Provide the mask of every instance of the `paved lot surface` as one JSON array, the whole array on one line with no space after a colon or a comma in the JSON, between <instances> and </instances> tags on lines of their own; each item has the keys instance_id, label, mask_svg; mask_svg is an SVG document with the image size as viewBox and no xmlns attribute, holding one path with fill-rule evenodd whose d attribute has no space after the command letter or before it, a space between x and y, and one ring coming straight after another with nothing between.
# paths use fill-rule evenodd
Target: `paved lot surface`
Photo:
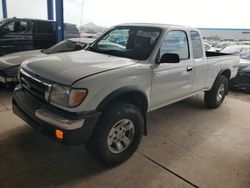
<instances>
[{"instance_id":1,"label":"paved lot surface","mask_svg":"<svg viewBox=\"0 0 250 188\"><path fill-rule=\"evenodd\" d=\"M89 187L102 187L115 188L119 187L146 188L158 188L205 187L225 187L250 188L250 95L235 93L230 93L225 102L218 110L207 110L204 106L202 96L196 96L150 113L149 118L149 135L144 137L140 147L133 157L126 162L116 167L110 169L102 167L89 156L83 146L75 147L67 147L48 139L28 126L11 112L11 93L0 89L0 187Z\"/></svg>"}]
</instances>

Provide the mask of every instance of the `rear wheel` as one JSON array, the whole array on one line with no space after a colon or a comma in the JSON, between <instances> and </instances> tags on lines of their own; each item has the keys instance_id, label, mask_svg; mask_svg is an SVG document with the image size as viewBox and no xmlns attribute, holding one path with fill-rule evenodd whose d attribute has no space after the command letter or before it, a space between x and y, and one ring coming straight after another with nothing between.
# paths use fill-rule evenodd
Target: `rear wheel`
<instances>
[{"instance_id":1,"label":"rear wheel","mask_svg":"<svg viewBox=\"0 0 250 188\"><path fill-rule=\"evenodd\" d=\"M218 79L216 80L211 90L205 92L204 100L207 107L210 108L216 108L220 106L223 102L225 97L228 92L228 79L223 75Z\"/></svg>"},{"instance_id":2,"label":"rear wheel","mask_svg":"<svg viewBox=\"0 0 250 188\"><path fill-rule=\"evenodd\" d=\"M104 111L91 138L86 145L88 150L92 155L95 158L102 163L107 166L113 166L118 164L128 159L135 151L140 143L143 131L143 123L144 125L143 117L139 109L135 105L128 103L124 102L120 102L108 106Z\"/></svg>"}]
</instances>

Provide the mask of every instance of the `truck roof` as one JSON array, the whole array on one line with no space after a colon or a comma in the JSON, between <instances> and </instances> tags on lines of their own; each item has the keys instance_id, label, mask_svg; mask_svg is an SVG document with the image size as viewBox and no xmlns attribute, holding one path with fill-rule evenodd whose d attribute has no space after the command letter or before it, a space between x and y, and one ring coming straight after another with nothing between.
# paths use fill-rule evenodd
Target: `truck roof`
<instances>
[{"instance_id":1,"label":"truck roof","mask_svg":"<svg viewBox=\"0 0 250 188\"><path fill-rule=\"evenodd\" d=\"M163 28L176 27L186 29L188 28L193 29L197 29L195 28L190 27L181 25L168 24L154 23L153 23L123 23L125 24L116 25L119 26L135 26L150 27L154 27Z\"/></svg>"}]
</instances>

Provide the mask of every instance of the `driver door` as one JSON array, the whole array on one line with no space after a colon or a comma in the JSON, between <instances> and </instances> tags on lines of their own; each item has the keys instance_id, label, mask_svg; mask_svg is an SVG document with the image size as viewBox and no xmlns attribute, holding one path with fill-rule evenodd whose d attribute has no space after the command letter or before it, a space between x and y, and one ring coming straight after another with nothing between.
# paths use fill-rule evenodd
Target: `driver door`
<instances>
[{"instance_id":1,"label":"driver door","mask_svg":"<svg viewBox=\"0 0 250 188\"><path fill-rule=\"evenodd\" d=\"M153 72L153 78L151 92L151 110L161 107L191 93L193 76L193 62L190 58L189 45L187 34L185 31L173 30L168 32L163 42L158 55L159 60L163 54L168 53L174 53L179 55L180 61L179 63L163 63L155 65Z\"/></svg>"}]
</instances>

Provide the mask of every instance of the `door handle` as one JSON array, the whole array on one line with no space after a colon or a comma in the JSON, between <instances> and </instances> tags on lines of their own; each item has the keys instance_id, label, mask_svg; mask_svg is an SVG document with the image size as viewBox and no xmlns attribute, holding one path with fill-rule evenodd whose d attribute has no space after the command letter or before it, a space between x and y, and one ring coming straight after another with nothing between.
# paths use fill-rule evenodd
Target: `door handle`
<instances>
[{"instance_id":1,"label":"door handle","mask_svg":"<svg viewBox=\"0 0 250 188\"><path fill-rule=\"evenodd\" d=\"M193 70L193 67L192 66L188 66L186 70L189 72Z\"/></svg>"}]
</instances>

